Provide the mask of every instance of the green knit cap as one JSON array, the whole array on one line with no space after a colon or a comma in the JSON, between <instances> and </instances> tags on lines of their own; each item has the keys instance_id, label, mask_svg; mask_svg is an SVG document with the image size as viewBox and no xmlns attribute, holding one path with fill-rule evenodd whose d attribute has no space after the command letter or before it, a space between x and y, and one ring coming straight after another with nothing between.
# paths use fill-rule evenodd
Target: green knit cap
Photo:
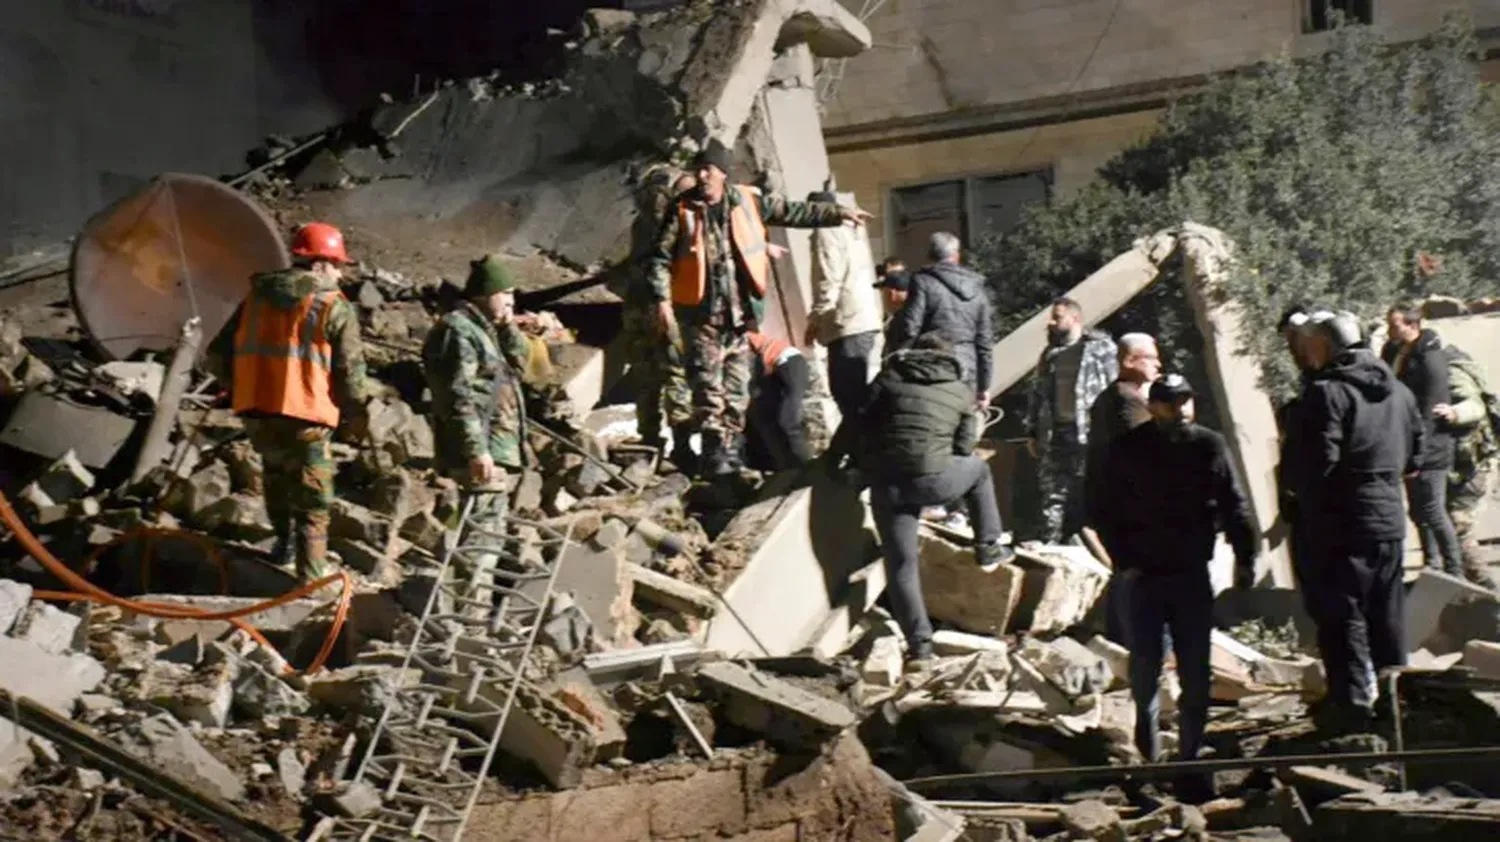
<instances>
[{"instance_id":1,"label":"green knit cap","mask_svg":"<svg viewBox=\"0 0 1500 842\"><path fill-rule=\"evenodd\" d=\"M505 264L496 255L489 255L471 262L471 269L464 288L465 296L472 298L488 297L498 292L513 290L517 285Z\"/></svg>"}]
</instances>

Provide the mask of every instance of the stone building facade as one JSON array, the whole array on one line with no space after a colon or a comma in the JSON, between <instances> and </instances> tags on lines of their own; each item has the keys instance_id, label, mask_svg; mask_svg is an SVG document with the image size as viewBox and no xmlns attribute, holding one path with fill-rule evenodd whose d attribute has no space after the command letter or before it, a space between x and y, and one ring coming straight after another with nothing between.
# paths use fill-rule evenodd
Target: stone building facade
<instances>
[{"instance_id":1,"label":"stone building facade","mask_svg":"<svg viewBox=\"0 0 1500 842\"><path fill-rule=\"evenodd\" d=\"M1151 131L1163 107L1175 96L1202 85L1205 76L1283 53L1302 54L1322 48L1332 16L1340 12L1367 21L1397 40L1416 39L1438 27L1449 9L1466 10L1486 44L1500 37L1500 0L842 0L871 30L875 48L845 62L826 62L820 69L820 91L826 111L824 135L840 189L854 191L863 207L878 215L870 230L874 250L918 261L931 230L952 229L969 241L1008 229L1026 204L1065 196L1090 181L1101 163Z\"/></svg>"}]
</instances>

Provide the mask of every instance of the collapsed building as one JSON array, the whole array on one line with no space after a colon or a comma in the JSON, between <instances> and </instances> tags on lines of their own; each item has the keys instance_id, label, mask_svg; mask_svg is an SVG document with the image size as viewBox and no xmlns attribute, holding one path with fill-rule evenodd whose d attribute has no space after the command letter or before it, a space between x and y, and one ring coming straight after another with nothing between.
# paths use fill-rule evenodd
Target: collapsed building
<instances>
[{"instance_id":1,"label":"collapsed building","mask_svg":"<svg viewBox=\"0 0 1500 842\"><path fill-rule=\"evenodd\" d=\"M211 336L243 294L245 273L192 230L153 234L117 268L90 273L90 250L125 212L224 188L170 176L92 221L72 254L73 301L63 303L47 258L18 268L0 335L7 539L0 551L0 719L0 813L34 838L387 838L701 840L1352 838L1393 821L1483 831L1495 820L1485 768L1500 720L1487 679L1500 678L1489 596L1425 571L1413 591L1413 635L1424 669L1402 678L1396 750L1466 748L1444 772L1368 756L1342 763L1313 735L1304 710L1323 680L1293 591L1266 589L1214 634L1214 744L1224 796L1199 808L1116 786L1134 756L1124 651L1091 631L1110 568L1080 546L1022 546L1015 561L988 575L975 568L962 535L925 527L921 567L940 657L930 673L903 675L900 634L878 603L886 583L861 496L815 473L696 486L618 437L620 406L595 410L619 366L605 330L568 306L603 301L638 247L640 196L709 136L734 144L743 167L794 198L828 183L812 79L814 57L847 57L871 45L866 29L833 0L741 0L638 15L597 9L573 36L566 71L547 84L511 89L498 79L472 79L411 102L383 102L360 121L262 151L263 162L229 183L259 200L269 218L245 221L266 264L287 259L274 233L315 217L341 224L361 270L347 279L382 387L367 448L341 442L331 545L346 572L303 587L264 559L270 540L257 457L207 379L185 376L182 324ZM499 251L525 280L531 313L525 328L552 346L551 383L530 395L530 452L505 542L471 535L457 486L432 476L433 439L414 357L444 302L443 280L488 251ZM1213 390L1264 533L1274 531L1274 423L1249 361L1233 353L1236 312L1209 292L1233 250L1218 231L1190 224L1147 238L1073 291L1091 323L1106 317L1178 261L1212 356ZM774 231L790 255L777 263L769 331L801 337L813 272L806 234ZM1042 343L1040 315L998 343L994 393L1022 380ZM479 551L503 558L491 612L451 574ZM1263 571L1274 585L1291 584L1283 548ZM142 327L108 332L95 312ZM1168 712L1176 696L1170 672L1161 693Z\"/></svg>"}]
</instances>

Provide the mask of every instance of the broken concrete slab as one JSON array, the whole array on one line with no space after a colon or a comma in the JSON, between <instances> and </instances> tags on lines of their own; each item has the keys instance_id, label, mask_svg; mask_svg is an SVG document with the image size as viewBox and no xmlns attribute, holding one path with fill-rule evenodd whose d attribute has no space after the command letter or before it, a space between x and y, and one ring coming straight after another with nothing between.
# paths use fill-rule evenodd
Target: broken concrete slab
<instances>
[{"instance_id":1,"label":"broken concrete slab","mask_svg":"<svg viewBox=\"0 0 1500 842\"><path fill-rule=\"evenodd\" d=\"M1463 649L1461 665L1473 670L1481 677L1493 679L1500 679L1500 643L1489 641L1474 640L1468 642Z\"/></svg>"},{"instance_id":2,"label":"broken concrete slab","mask_svg":"<svg viewBox=\"0 0 1500 842\"><path fill-rule=\"evenodd\" d=\"M634 595L646 602L691 616L704 618L712 617L718 605L718 600L710 591L637 564L628 564L629 573L634 583Z\"/></svg>"},{"instance_id":3,"label":"broken concrete slab","mask_svg":"<svg viewBox=\"0 0 1500 842\"><path fill-rule=\"evenodd\" d=\"M332 505L329 538L339 538L365 543L381 551L389 547L396 534L396 525L392 518L343 499L336 499Z\"/></svg>"},{"instance_id":4,"label":"broken concrete slab","mask_svg":"<svg viewBox=\"0 0 1500 842\"><path fill-rule=\"evenodd\" d=\"M1491 839L1500 827L1500 800L1425 796L1415 793L1352 794L1320 805L1315 812L1314 821L1318 839L1333 842L1365 842L1376 839L1440 839L1444 842L1476 842Z\"/></svg>"},{"instance_id":5,"label":"broken concrete slab","mask_svg":"<svg viewBox=\"0 0 1500 842\"><path fill-rule=\"evenodd\" d=\"M1024 572L1017 566L1006 564L991 572L980 570L971 549L925 532L919 536L920 570L923 597L931 617L972 633L997 636L1006 631L1022 598Z\"/></svg>"},{"instance_id":6,"label":"broken concrete slab","mask_svg":"<svg viewBox=\"0 0 1500 842\"><path fill-rule=\"evenodd\" d=\"M629 565L624 560L623 546L601 550L585 542L571 543L557 563L558 568L551 587L554 593L570 593L575 603L589 619L597 636L612 646L626 646L633 637L638 619L632 604L634 581ZM544 580L535 580L521 585L520 592L534 599L542 598L548 583Z\"/></svg>"},{"instance_id":7,"label":"broken concrete slab","mask_svg":"<svg viewBox=\"0 0 1500 842\"><path fill-rule=\"evenodd\" d=\"M516 689L515 701L505 722L499 744L501 750L512 756L531 763L544 778L555 787L565 789L579 785L584 768L592 764L595 753L594 726L586 719L536 686L524 681ZM465 704L462 693L455 701L459 709L469 713L489 713L492 706L505 704L510 685L506 682L487 682L478 689L479 702ZM486 735L493 734L494 722L487 718L472 721L474 727ZM467 691L467 680L454 680L455 689Z\"/></svg>"},{"instance_id":8,"label":"broken concrete slab","mask_svg":"<svg viewBox=\"0 0 1500 842\"><path fill-rule=\"evenodd\" d=\"M875 638L869 653L861 665L860 677L868 684L879 687L892 687L898 683L904 671L904 653L902 641L898 636L887 635Z\"/></svg>"},{"instance_id":9,"label":"broken concrete slab","mask_svg":"<svg viewBox=\"0 0 1500 842\"><path fill-rule=\"evenodd\" d=\"M17 620L26 609L30 603L33 590L30 585L13 581L8 579L0 579L0 635L9 634Z\"/></svg>"},{"instance_id":10,"label":"broken concrete slab","mask_svg":"<svg viewBox=\"0 0 1500 842\"><path fill-rule=\"evenodd\" d=\"M934 653L941 656L962 655L978 652L996 653L1003 656L1009 652L1009 646L1005 641L993 637L969 634L952 630L944 629L934 632L932 642Z\"/></svg>"},{"instance_id":11,"label":"broken concrete slab","mask_svg":"<svg viewBox=\"0 0 1500 842\"><path fill-rule=\"evenodd\" d=\"M208 727L222 728L226 725L234 696L233 684L238 673L238 663L216 651L214 658L195 669L178 664L159 661L152 662L129 690L134 699L152 704L168 711L180 721L195 723Z\"/></svg>"},{"instance_id":12,"label":"broken concrete slab","mask_svg":"<svg viewBox=\"0 0 1500 842\"><path fill-rule=\"evenodd\" d=\"M740 726L765 735L773 742L792 747L804 747L826 743L857 722L852 711L842 705L761 672L725 661L700 666L694 674L701 684L721 697L724 705L723 715Z\"/></svg>"},{"instance_id":13,"label":"broken concrete slab","mask_svg":"<svg viewBox=\"0 0 1500 842\"><path fill-rule=\"evenodd\" d=\"M1084 548L1075 546L1048 545L1034 548L1018 548L1014 564L1024 572L1021 595L1016 607L1011 629L1026 630L1035 634L1058 633L1080 624L1102 595L1112 572Z\"/></svg>"},{"instance_id":14,"label":"broken concrete slab","mask_svg":"<svg viewBox=\"0 0 1500 842\"><path fill-rule=\"evenodd\" d=\"M1026 640L1016 654L1032 664L1049 682L1072 698L1107 691L1115 676L1109 664L1100 656L1084 645L1070 638L1061 637L1049 642L1032 639Z\"/></svg>"},{"instance_id":15,"label":"broken concrete slab","mask_svg":"<svg viewBox=\"0 0 1500 842\"><path fill-rule=\"evenodd\" d=\"M1489 637L1484 634L1457 634L1458 639L1451 642L1437 639L1440 631L1450 631L1443 628L1444 615L1449 606L1471 600L1493 605L1497 598L1488 589L1475 585L1460 577L1423 567L1410 588L1405 601L1407 638L1408 646L1415 648L1427 647L1435 653L1442 653L1460 648L1469 639Z\"/></svg>"},{"instance_id":16,"label":"broken concrete slab","mask_svg":"<svg viewBox=\"0 0 1500 842\"><path fill-rule=\"evenodd\" d=\"M73 500L87 493L94 485L96 481L95 475L80 462L75 451L69 450L53 463L37 481L40 488L54 503L63 504Z\"/></svg>"},{"instance_id":17,"label":"broken concrete slab","mask_svg":"<svg viewBox=\"0 0 1500 842\"><path fill-rule=\"evenodd\" d=\"M254 625L263 632L285 632L292 631L315 612L327 606L325 601L307 598L285 602L254 614ZM200 596L169 594L148 594L134 599L139 602L191 607L210 613L218 613L235 611L264 603L263 599L250 597Z\"/></svg>"},{"instance_id":18,"label":"broken concrete slab","mask_svg":"<svg viewBox=\"0 0 1500 842\"><path fill-rule=\"evenodd\" d=\"M33 601L21 614L11 632L12 637L33 643L48 653L59 654L66 652L71 648L75 635L82 621L80 617L69 613L43 602Z\"/></svg>"},{"instance_id":19,"label":"broken concrete slab","mask_svg":"<svg viewBox=\"0 0 1500 842\"><path fill-rule=\"evenodd\" d=\"M189 731L170 717L162 715L144 720L131 729L127 748L163 771L201 788L217 797L232 801L243 799L245 789L238 776L206 750Z\"/></svg>"},{"instance_id":20,"label":"broken concrete slab","mask_svg":"<svg viewBox=\"0 0 1500 842\"><path fill-rule=\"evenodd\" d=\"M307 696L316 703L336 709L352 711L364 716L378 716L396 692L421 682L421 671L417 669L403 670L396 666L368 664L333 670L325 670L307 677Z\"/></svg>"}]
</instances>

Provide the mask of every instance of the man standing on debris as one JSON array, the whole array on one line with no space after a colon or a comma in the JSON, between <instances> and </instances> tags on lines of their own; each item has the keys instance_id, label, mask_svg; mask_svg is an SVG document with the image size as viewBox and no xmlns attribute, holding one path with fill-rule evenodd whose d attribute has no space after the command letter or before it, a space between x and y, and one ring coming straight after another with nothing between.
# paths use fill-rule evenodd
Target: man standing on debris
<instances>
[{"instance_id":1,"label":"man standing on debris","mask_svg":"<svg viewBox=\"0 0 1500 842\"><path fill-rule=\"evenodd\" d=\"M813 302L804 339L806 347L820 341L827 349L827 371L829 391L842 417L856 414L864 402L883 321L879 297L869 280L868 269L861 277L851 256L857 240L850 229L840 226L817 229L813 236L813 249L817 264L814 279ZM837 204L837 196L829 191L809 195L810 203Z\"/></svg>"},{"instance_id":2,"label":"man standing on debris","mask_svg":"<svg viewBox=\"0 0 1500 842\"><path fill-rule=\"evenodd\" d=\"M1447 486L1447 509L1460 541L1463 558L1463 574L1472 582L1491 589L1498 587L1480 555L1479 546L1474 530L1478 513L1492 486L1500 447L1496 437L1494 397L1477 362L1459 347L1448 345L1443 348L1448 363L1451 403L1434 405L1434 416L1452 432L1454 440L1454 459Z\"/></svg>"},{"instance_id":3,"label":"man standing on debris","mask_svg":"<svg viewBox=\"0 0 1500 842\"><path fill-rule=\"evenodd\" d=\"M766 226L817 228L862 222L871 216L863 211L831 204L793 202L750 186L727 183L733 155L720 141L710 141L696 161L698 187L675 203L663 222L649 274L659 327L666 338L685 352L686 368L693 391L695 418L701 431L707 472L719 476L735 470L749 397L750 359L745 333L759 327L772 272Z\"/></svg>"},{"instance_id":4,"label":"man standing on debris","mask_svg":"<svg viewBox=\"0 0 1500 842\"><path fill-rule=\"evenodd\" d=\"M828 451L828 460L837 469L851 454L861 476L870 484L872 509L884 556L893 612L908 643L909 669L920 670L932 656L932 629L923 600L918 571L918 525L923 507L965 500L975 526L975 554L980 567L990 573L1013 556L1013 550L1001 544L1002 526L989 465L972 451L980 438L972 391L962 378L962 366L950 343L935 331L921 336L911 346L888 355L871 388L870 400L854 422L841 424Z\"/></svg>"},{"instance_id":5,"label":"man standing on debris","mask_svg":"<svg viewBox=\"0 0 1500 842\"><path fill-rule=\"evenodd\" d=\"M1401 481L1417 473L1424 455L1424 424L1412 394L1379 358L1362 346L1358 320L1350 314L1320 311L1292 320L1303 333L1297 347L1310 372L1291 422L1295 430L1291 449L1284 455L1283 473L1293 487L1303 528L1298 529L1300 569L1315 624L1328 684L1328 697L1316 715L1337 730L1367 731L1372 720L1378 670L1405 664L1403 563L1405 527Z\"/></svg>"},{"instance_id":6,"label":"man standing on debris","mask_svg":"<svg viewBox=\"0 0 1500 842\"><path fill-rule=\"evenodd\" d=\"M1218 532L1222 529L1235 552L1236 587L1249 588L1253 582L1258 539L1223 436L1195 424L1194 390L1183 377L1174 374L1149 386L1149 422L1117 437L1100 462L1100 481L1112 491L1108 500L1092 498L1089 516L1112 555L1130 659L1130 681L1137 712L1135 742L1146 762L1155 762L1158 752L1159 679L1164 655L1164 632L1169 632L1181 683L1179 760L1195 760L1202 744L1210 698L1213 591L1208 570Z\"/></svg>"},{"instance_id":7,"label":"man standing on debris","mask_svg":"<svg viewBox=\"0 0 1500 842\"><path fill-rule=\"evenodd\" d=\"M524 398L520 383L533 347L513 322L516 284L505 265L493 254L472 262L461 301L440 320L427 337L422 352L424 372L432 397L431 408L438 471L459 482L474 499L470 522L476 527L501 532L515 478L523 467L525 435ZM497 558L492 556L479 559L479 569L470 572L473 581L488 586Z\"/></svg>"},{"instance_id":8,"label":"man standing on debris","mask_svg":"<svg viewBox=\"0 0 1500 842\"><path fill-rule=\"evenodd\" d=\"M1446 492L1454 455L1453 442L1448 421L1437 414L1436 406L1452 404L1447 361L1440 337L1432 330L1423 328L1421 306L1404 300L1389 309L1387 316L1389 338L1380 355L1416 399L1422 419L1425 446L1417 458L1418 474L1406 481L1411 518L1416 527L1427 566L1454 575L1463 575L1463 562L1460 541L1447 509Z\"/></svg>"},{"instance_id":9,"label":"man standing on debris","mask_svg":"<svg viewBox=\"0 0 1500 842\"><path fill-rule=\"evenodd\" d=\"M803 425L803 406L811 375L807 360L797 348L782 340L756 332L749 332L746 339L754 356L754 393L747 416L747 462L750 468L776 470L800 467L813 457Z\"/></svg>"},{"instance_id":10,"label":"man standing on debris","mask_svg":"<svg viewBox=\"0 0 1500 842\"><path fill-rule=\"evenodd\" d=\"M977 407L987 406L990 399L987 392L991 378L993 345L992 310L984 276L961 265L961 244L959 238L949 232L937 232L931 236L929 244L930 265L912 274L902 309L895 315L888 331L887 341L890 348L903 348L920 335L935 331L949 342L962 367L962 379L974 392Z\"/></svg>"},{"instance_id":11,"label":"man standing on debris","mask_svg":"<svg viewBox=\"0 0 1500 842\"><path fill-rule=\"evenodd\" d=\"M1039 460L1039 480L1043 501L1044 541L1057 544L1081 528L1084 503L1085 448L1089 437L1089 411L1097 397L1118 377L1117 347L1112 339L1100 331L1084 331L1082 306L1065 296L1052 302L1048 327L1048 346L1042 351L1032 384L1027 419L1032 455Z\"/></svg>"},{"instance_id":12,"label":"man standing on debris","mask_svg":"<svg viewBox=\"0 0 1500 842\"><path fill-rule=\"evenodd\" d=\"M349 263L342 233L332 225L313 221L297 231L291 248L295 265L292 269L254 275L250 294L209 347L210 370L230 387L232 410L239 415L263 463L266 510L277 536L272 558L284 565L294 560L299 579L319 578L325 573L335 469L329 446L341 419L353 439L365 438L368 428L366 370L357 313L339 289L343 266Z\"/></svg>"},{"instance_id":13,"label":"man standing on debris","mask_svg":"<svg viewBox=\"0 0 1500 842\"><path fill-rule=\"evenodd\" d=\"M1151 420L1147 397L1151 386L1159 377L1161 365L1158 348L1154 338L1143 332L1122 335L1118 344L1118 378L1095 399L1089 409L1088 436L1085 454L1085 511L1093 511L1088 500L1104 490L1097 485L1097 472L1109 445L1121 435Z\"/></svg>"}]
</instances>

